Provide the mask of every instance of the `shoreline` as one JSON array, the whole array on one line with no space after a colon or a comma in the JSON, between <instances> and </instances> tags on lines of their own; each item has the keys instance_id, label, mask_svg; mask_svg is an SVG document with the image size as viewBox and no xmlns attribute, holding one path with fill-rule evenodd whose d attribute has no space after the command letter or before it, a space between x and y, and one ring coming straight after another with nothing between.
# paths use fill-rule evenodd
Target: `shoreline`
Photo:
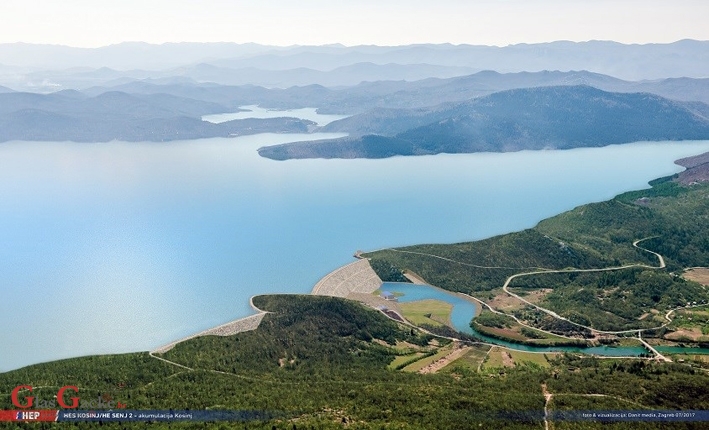
<instances>
[{"instance_id":1,"label":"shoreline","mask_svg":"<svg viewBox=\"0 0 709 430\"><path fill-rule=\"evenodd\" d=\"M316 283L307 295L316 295L346 298L353 294L370 294L381 286L382 282L370 266L369 261L365 258L358 257L356 261L339 267L327 274ZM236 319L214 327L209 328L173 341L148 351L151 355L166 353L180 343L202 336L229 336L257 329L265 315L270 312L261 310L253 303L253 299L259 295L249 297L249 305L256 313L248 316Z\"/></svg>"},{"instance_id":2,"label":"shoreline","mask_svg":"<svg viewBox=\"0 0 709 430\"><path fill-rule=\"evenodd\" d=\"M253 298L257 296L251 296L249 300L249 304L257 313L233 320L228 322L187 336L171 342L149 351L150 354L162 354L168 352L178 344L198 337L211 335L222 336L228 336L243 332L250 331L257 329L262 319L269 312L259 309L253 304Z\"/></svg>"},{"instance_id":3,"label":"shoreline","mask_svg":"<svg viewBox=\"0 0 709 430\"><path fill-rule=\"evenodd\" d=\"M384 282L380 279L371 267L367 258L363 257L364 251L357 250L354 254L355 261L339 267L328 273L317 282L308 294L345 298L349 298L374 308L381 306L389 306L390 302L370 294L382 286ZM253 304L254 295L249 298L249 304L257 313L240 318L196 333L171 342L150 351L150 354L167 352L180 343L198 337L210 335L227 336L257 329L266 312L259 309ZM686 174L698 168L706 169L709 164L709 152L675 160L675 164L684 167L684 171L677 174L679 182L683 182L682 173ZM475 305L476 309L475 316L479 315L484 305L477 299L462 293L453 292L430 285L416 273L411 272L404 275L415 285L427 285L433 288L451 293ZM709 178L705 177L699 181L705 181ZM496 345L505 348L506 346Z\"/></svg>"}]
</instances>

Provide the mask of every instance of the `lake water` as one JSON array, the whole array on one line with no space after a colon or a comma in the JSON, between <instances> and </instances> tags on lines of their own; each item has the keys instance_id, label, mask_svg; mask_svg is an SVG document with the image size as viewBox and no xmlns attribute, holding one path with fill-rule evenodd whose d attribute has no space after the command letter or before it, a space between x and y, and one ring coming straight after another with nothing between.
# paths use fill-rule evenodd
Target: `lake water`
<instances>
[{"instance_id":1,"label":"lake water","mask_svg":"<svg viewBox=\"0 0 709 430\"><path fill-rule=\"evenodd\" d=\"M420 285L404 283L385 282L380 289L384 291L396 292L403 294L397 298L398 302L405 303L428 299L439 300L444 301L453 305L450 317L451 324L459 331L466 333L471 333L470 321L480 312L480 307L476 302L464 298L457 294L440 289L427 285Z\"/></svg>"},{"instance_id":2,"label":"lake water","mask_svg":"<svg viewBox=\"0 0 709 430\"><path fill-rule=\"evenodd\" d=\"M642 347L615 347L601 346L585 348L571 347L544 347L530 346L504 341L483 335L470 327L470 322L480 311L480 305L471 300L464 298L457 294L426 285L418 285L402 283L394 283L386 282L380 289L403 294L397 301L404 303L427 299L439 300L449 303L453 306L450 317L451 323L456 330L476 336L486 342L499 345L518 350L532 352L583 352L589 354L618 357L625 356L637 356L648 351ZM699 353L699 348L691 351ZM687 350L679 348L683 351Z\"/></svg>"},{"instance_id":3,"label":"lake water","mask_svg":"<svg viewBox=\"0 0 709 430\"><path fill-rule=\"evenodd\" d=\"M248 297L268 292L305 293L326 273L351 261L354 251L422 243L473 240L532 226L540 220L583 203L607 199L623 191L645 187L648 180L679 171L675 159L709 150L709 142L640 143L602 148L555 151L401 157L379 160L298 160L279 162L259 157L256 151L260 146L328 136L267 134L253 136L164 143L100 143L12 142L0 144L0 312L0 372L37 362L80 355L147 350L200 330L249 314Z\"/></svg>"},{"instance_id":4,"label":"lake water","mask_svg":"<svg viewBox=\"0 0 709 430\"><path fill-rule=\"evenodd\" d=\"M315 108L306 108L286 110L280 110L266 109L255 105L241 106L242 111L234 113L227 113L207 115L203 116L202 120L214 123L220 123L237 119L260 118L294 117L309 120L316 122L318 126L324 126L331 122L348 117L348 115L330 115L318 114Z\"/></svg>"}]
</instances>

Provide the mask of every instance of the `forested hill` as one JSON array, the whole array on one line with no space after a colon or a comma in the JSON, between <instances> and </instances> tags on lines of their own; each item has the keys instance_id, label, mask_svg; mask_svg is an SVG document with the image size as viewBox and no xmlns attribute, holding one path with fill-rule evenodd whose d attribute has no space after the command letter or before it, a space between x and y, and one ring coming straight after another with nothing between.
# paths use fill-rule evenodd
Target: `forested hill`
<instances>
[{"instance_id":1,"label":"forested hill","mask_svg":"<svg viewBox=\"0 0 709 430\"><path fill-rule=\"evenodd\" d=\"M221 429L389 429L543 429L545 410L635 410L639 408L672 410L703 410L709 408L708 374L686 366L637 360L600 360L590 357L564 356L543 358L544 367L526 360L511 368L489 362L481 369L491 347L483 345L469 347L467 355L441 373L423 375L387 367L395 360L413 356L409 351L424 347L430 353L449 348L448 340L421 333L386 318L383 314L352 301L332 297L280 295L254 297L255 304L269 311L257 330L229 336L204 336L186 341L158 358L145 353L83 357L35 365L0 374L0 410L16 410L8 394L18 385L32 385L34 400L54 404L58 386L77 386L79 402L100 399L124 403L129 410L245 411L246 422L164 422L136 423L93 421L80 423L80 428ZM643 422L621 427L646 429L688 428L684 422ZM568 428L586 428L595 423L559 421ZM54 423L44 428L75 429L78 423ZM544 390L554 394L565 403L545 403ZM17 428L17 423L0 423L0 428Z\"/></svg>"},{"instance_id":2,"label":"forested hill","mask_svg":"<svg viewBox=\"0 0 709 430\"><path fill-rule=\"evenodd\" d=\"M542 221L533 228L473 242L421 245L376 251L363 255L371 259L373 268L386 280L402 272L411 271L435 286L490 299L500 292L508 277L521 273L553 270L565 272L557 275L525 276L509 284L527 292L543 290L544 298L537 303L572 321L604 330L620 330L659 326L667 323L666 312L689 304L709 304L709 290L680 276L690 267L709 267L709 183L706 176L694 175L690 185L685 185L681 174L652 181L652 188L624 193L609 201L587 204ZM682 164L703 170L706 155L683 160ZM645 321L642 315L658 315L657 319ZM539 320L536 327L548 329L545 321ZM661 262L653 251L664 257ZM518 317L527 318L521 312Z\"/></svg>"},{"instance_id":3,"label":"forested hill","mask_svg":"<svg viewBox=\"0 0 709 430\"><path fill-rule=\"evenodd\" d=\"M352 136L342 139L286 144L262 148L258 152L265 157L279 160L295 158L382 158L398 155L420 155L444 153L503 152L531 149L563 149L579 147L592 147L646 140L651 141L709 139L709 106L702 103L689 103L674 101L646 93L613 93L586 86L559 86L509 90L460 103L444 104L433 108L388 110L380 109L335 122L326 127L324 131L348 131Z\"/></svg>"},{"instance_id":4,"label":"forested hill","mask_svg":"<svg viewBox=\"0 0 709 430\"><path fill-rule=\"evenodd\" d=\"M709 216L709 181L686 186L680 182L681 174L651 181L652 188L624 193L608 201L586 204L542 221L533 228L476 241L451 244L425 244L372 252L364 255L375 261L380 260L388 264L373 264L373 267L392 267L415 272L434 285L450 290L464 292L490 290L501 286L509 275L536 268L561 269L567 268L594 269L637 263L657 266L657 257L632 246L633 241L646 238L642 246L663 255L669 271L680 272L684 267L709 266L709 225L706 221ZM431 254L452 260L431 259Z\"/></svg>"}]
</instances>

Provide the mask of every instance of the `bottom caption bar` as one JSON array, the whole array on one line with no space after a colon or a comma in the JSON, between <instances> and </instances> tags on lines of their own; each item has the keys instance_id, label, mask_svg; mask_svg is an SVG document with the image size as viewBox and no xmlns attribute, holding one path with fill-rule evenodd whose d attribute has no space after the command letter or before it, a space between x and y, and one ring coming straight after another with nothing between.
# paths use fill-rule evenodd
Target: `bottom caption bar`
<instances>
[{"instance_id":1,"label":"bottom caption bar","mask_svg":"<svg viewBox=\"0 0 709 430\"><path fill-rule=\"evenodd\" d=\"M258 421L275 418L276 414L257 411L216 411L164 410L136 410L100 411L78 410L71 411L49 410L2 410L0 414L0 422L100 422L167 422L190 421Z\"/></svg>"},{"instance_id":2,"label":"bottom caption bar","mask_svg":"<svg viewBox=\"0 0 709 430\"><path fill-rule=\"evenodd\" d=\"M0 410L0 422L175 422L258 421L263 421L275 418L282 418L286 415L260 411L153 410L102 410L98 411L82 410ZM626 421L645 422L709 422L709 411L697 410L678 411L656 410L640 410L626 411L554 411L547 418L552 421L585 421L608 422ZM497 420L512 421L517 421L520 417L506 416L497 416ZM479 418L496 419L482 414Z\"/></svg>"}]
</instances>

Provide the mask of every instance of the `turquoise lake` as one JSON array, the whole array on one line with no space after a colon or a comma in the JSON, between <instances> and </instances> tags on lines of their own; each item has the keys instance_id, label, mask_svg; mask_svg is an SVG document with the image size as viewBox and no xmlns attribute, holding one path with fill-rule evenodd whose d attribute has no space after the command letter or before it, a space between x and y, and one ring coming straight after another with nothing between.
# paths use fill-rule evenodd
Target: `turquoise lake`
<instances>
[{"instance_id":1,"label":"turquoise lake","mask_svg":"<svg viewBox=\"0 0 709 430\"><path fill-rule=\"evenodd\" d=\"M404 283L385 282L380 289L384 291L394 292L404 294L396 298L398 302L405 303L428 299L440 300L449 303L453 306L450 317L451 324L459 331L466 333L472 333L470 326L471 319L480 312L480 306L473 301L462 297L457 294L426 285L419 285Z\"/></svg>"},{"instance_id":2,"label":"turquoise lake","mask_svg":"<svg viewBox=\"0 0 709 430\"><path fill-rule=\"evenodd\" d=\"M260 293L308 293L318 279L339 266L351 262L354 251L423 243L473 240L530 227L542 219L584 203L604 200L624 191L646 187L649 180L682 170L672 161L709 150L709 141L646 143L575 150L398 157L380 160L298 160L279 162L258 157L259 146L339 135L264 135L159 143L131 143L11 142L0 144L0 289L2 296L0 316L0 372L47 360L83 355L147 350L189 334L251 313L247 298Z\"/></svg>"},{"instance_id":3,"label":"turquoise lake","mask_svg":"<svg viewBox=\"0 0 709 430\"><path fill-rule=\"evenodd\" d=\"M476 331L470 327L470 322L480 311L480 305L459 295L426 285L417 285L402 283L384 283L380 289L403 294L397 301L404 303L427 299L444 301L453 305L450 318L452 326L459 331L473 335L487 342L519 350L533 352L558 352L562 351L573 352L580 352L608 356L637 356L648 351L641 347L614 347L602 346L586 348L566 347L539 347L529 346L503 341L486 336ZM699 348L695 352L700 352Z\"/></svg>"},{"instance_id":4,"label":"turquoise lake","mask_svg":"<svg viewBox=\"0 0 709 430\"><path fill-rule=\"evenodd\" d=\"M294 117L314 121L319 126L323 126L333 121L348 117L348 115L330 115L318 114L316 108L306 108L286 110L280 110L268 109L253 105L241 106L242 111L233 113L212 114L203 116L202 120L215 123L219 123L237 119L258 118Z\"/></svg>"}]
</instances>

